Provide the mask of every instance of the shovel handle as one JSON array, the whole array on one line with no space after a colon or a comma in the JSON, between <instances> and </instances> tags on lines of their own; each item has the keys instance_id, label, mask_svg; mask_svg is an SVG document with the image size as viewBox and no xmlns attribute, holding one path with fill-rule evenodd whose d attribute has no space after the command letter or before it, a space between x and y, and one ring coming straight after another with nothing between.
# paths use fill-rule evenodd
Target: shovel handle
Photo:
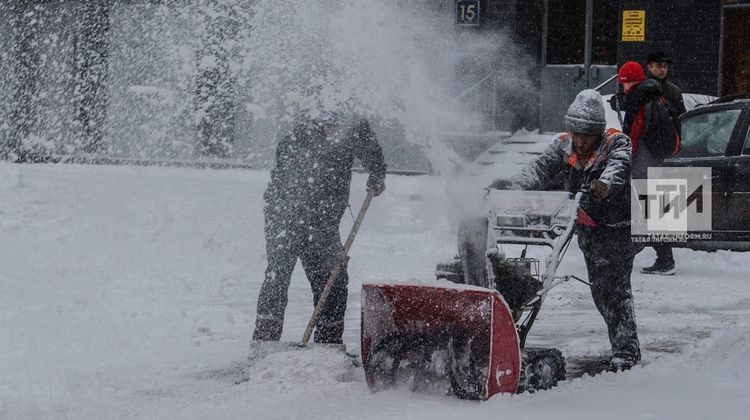
<instances>
[{"instance_id":1,"label":"shovel handle","mask_svg":"<svg viewBox=\"0 0 750 420\"><path fill-rule=\"evenodd\" d=\"M369 206L374 196L373 191L368 189L367 194L355 220L338 260L327 281L304 333L301 344L306 345L309 341L311 334L321 315L327 299L330 294L336 279L342 269L349 259L348 253Z\"/></svg>"}]
</instances>

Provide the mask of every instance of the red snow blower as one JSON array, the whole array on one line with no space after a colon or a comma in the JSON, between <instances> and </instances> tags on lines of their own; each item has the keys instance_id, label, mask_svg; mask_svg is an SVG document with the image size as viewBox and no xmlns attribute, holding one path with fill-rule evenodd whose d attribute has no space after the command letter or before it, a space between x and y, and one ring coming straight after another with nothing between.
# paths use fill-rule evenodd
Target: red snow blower
<instances>
[{"instance_id":1,"label":"red snow blower","mask_svg":"<svg viewBox=\"0 0 750 420\"><path fill-rule=\"evenodd\" d=\"M463 269L467 263L464 251L451 262L438 264L436 272L438 283L369 283L362 286L361 351L368 386L374 391L403 386L412 390L451 394L464 399L486 399L497 393L510 393L548 389L565 378L565 362L559 350L550 348L525 348L526 337L549 290L564 281L571 279L582 280L570 275L556 276L556 270L570 243L575 227L580 192L573 198L566 192L548 192L491 190L485 198L488 209L486 239L480 238L487 269L480 277L485 284L467 285ZM545 250L544 271L540 271L540 258L526 257L530 248ZM519 251L519 257L506 258L507 252Z\"/></svg>"}]
</instances>

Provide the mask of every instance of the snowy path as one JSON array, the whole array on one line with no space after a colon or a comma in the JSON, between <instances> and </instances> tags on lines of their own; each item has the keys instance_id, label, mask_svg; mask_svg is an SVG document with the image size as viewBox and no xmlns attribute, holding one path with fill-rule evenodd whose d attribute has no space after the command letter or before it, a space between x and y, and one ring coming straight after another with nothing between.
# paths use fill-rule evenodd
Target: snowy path
<instances>
[{"instance_id":1,"label":"snowy path","mask_svg":"<svg viewBox=\"0 0 750 420\"><path fill-rule=\"evenodd\" d=\"M400 391L370 394L359 369L351 369L339 355L313 351L279 355L267 365L252 368L250 382L234 386L232 371L245 359L254 320L255 301L265 264L261 197L269 174L255 171L61 165L0 165L0 419L35 418L434 418L611 418L634 419L707 418L740 419L750 410L750 266L750 254L675 252L679 273L672 277L633 276L637 318L643 350L643 366L622 375L607 374L570 380L553 390L530 395L498 396L482 404ZM454 232L443 180L436 177L389 177L385 195L375 200L352 251L350 295L345 340L351 352L359 349L359 286L363 281L431 279L435 262L452 256ZM605 328L584 284L569 283L552 290L529 338L529 345L555 345L572 361L604 356L608 348ZM308 284L299 268L293 278L284 339L299 339L312 309ZM578 248L572 247L560 271L585 276ZM365 175L355 174L352 201L355 213L364 194ZM653 253L648 249L636 258L636 268L652 263ZM351 227L351 217L344 218L342 233Z\"/></svg>"}]
</instances>

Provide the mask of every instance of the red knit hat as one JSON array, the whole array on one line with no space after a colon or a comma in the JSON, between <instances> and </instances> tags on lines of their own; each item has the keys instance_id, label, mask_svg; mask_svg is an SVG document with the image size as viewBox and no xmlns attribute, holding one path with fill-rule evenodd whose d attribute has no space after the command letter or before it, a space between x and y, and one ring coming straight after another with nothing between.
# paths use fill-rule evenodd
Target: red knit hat
<instances>
[{"instance_id":1,"label":"red knit hat","mask_svg":"<svg viewBox=\"0 0 750 420\"><path fill-rule=\"evenodd\" d=\"M646 76L642 67L638 62L633 61L629 61L624 63L618 72L618 82L622 83L631 82L640 82L646 80Z\"/></svg>"}]
</instances>

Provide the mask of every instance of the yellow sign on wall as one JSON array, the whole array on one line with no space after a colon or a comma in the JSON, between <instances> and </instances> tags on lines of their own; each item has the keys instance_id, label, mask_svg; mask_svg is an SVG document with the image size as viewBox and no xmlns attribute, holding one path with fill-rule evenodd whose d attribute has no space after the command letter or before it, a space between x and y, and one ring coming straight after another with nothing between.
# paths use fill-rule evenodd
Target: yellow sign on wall
<instances>
[{"instance_id":1,"label":"yellow sign on wall","mask_svg":"<svg viewBox=\"0 0 750 420\"><path fill-rule=\"evenodd\" d=\"M645 39L645 20L646 10L623 10L622 31L622 42L643 42Z\"/></svg>"}]
</instances>

